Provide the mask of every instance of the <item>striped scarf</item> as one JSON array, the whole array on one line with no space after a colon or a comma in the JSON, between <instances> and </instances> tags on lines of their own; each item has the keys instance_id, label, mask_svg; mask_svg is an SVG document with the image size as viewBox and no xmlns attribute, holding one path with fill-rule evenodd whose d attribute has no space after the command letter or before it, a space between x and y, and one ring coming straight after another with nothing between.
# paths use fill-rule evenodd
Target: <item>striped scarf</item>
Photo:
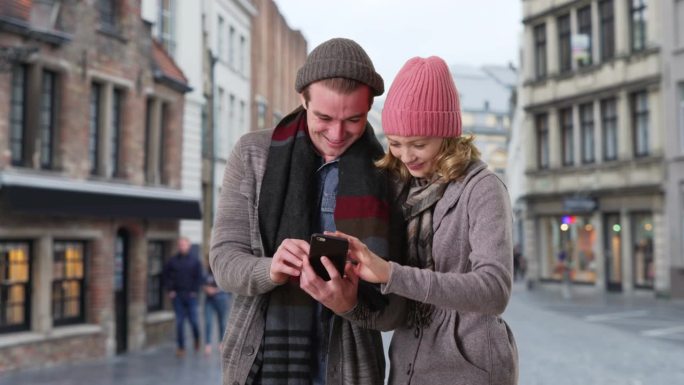
<instances>
[{"instance_id":1,"label":"striped scarf","mask_svg":"<svg viewBox=\"0 0 684 385\"><path fill-rule=\"evenodd\" d=\"M433 228L432 217L435 205L441 198L448 184L439 181L439 177L435 176L431 181L413 178L408 193L405 203L403 204L404 218L407 222L407 242L408 246L407 265L434 271L434 262L432 254ZM434 309L433 305L410 300L408 306L408 326L426 327L431 323L432 313Z\"/></svg>"},{"instance_id":2,"label":"striped scarf","mask_svg":"<svg viewBox=\"0 0 684 385\"><path fill-rule=\"evenodd\" d=\"M271 258L284 238L308 239L316 217L317 181L315 173L320 161L308 135L305 110L300 107L282 120L274 130L259 198L259 221L265 255ZM264 337L251 371L248 383L300 385L309 384L317 357L310 357L313 347L312 332L316 327L313 322L316 305L314 300L300 288L297 280L293 279L286 284L278 287L269 294ZM388 257L389 222L388 181L372 162L383 155L383 150L374 135L371 126L367 125L364 134L339 159L339 182L334 218L337 229L360 238L377 254L384 257ZM359 287L359 299L367 302L370 298L376 308L385 303L376 287L366 284Z\"/></svg>"}]
</instances>

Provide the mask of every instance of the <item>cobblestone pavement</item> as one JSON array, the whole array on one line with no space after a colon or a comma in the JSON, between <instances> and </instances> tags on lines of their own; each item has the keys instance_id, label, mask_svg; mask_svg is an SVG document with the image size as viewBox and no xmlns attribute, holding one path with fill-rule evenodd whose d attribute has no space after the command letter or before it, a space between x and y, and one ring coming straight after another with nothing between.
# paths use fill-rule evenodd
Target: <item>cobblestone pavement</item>
<instances>
[{"instance_id":1,"label":"cobblestone pavement","mask_svg":"<svg viewBox=\"0 0 684 385\"><path fill-rule=\"evenodd\" d=\"M518 344L520 360L520 385L639 385L684 384L684 302L654 299L652 293L637 293L632 295L599 293L592 287L573 287L570 298L566 298L559 286L545 285L529 291L522 284L517 284L510 304L503 317L511 326ZM221 383L220 360L217 352L210 356L191 352L183 359L175 358L173 342L145 351L84 363L10 373L0 377L0 385L114 385L204 385ZM391 334L385 333L383 338L388 346Z\"/></svg>"}]
</instances>

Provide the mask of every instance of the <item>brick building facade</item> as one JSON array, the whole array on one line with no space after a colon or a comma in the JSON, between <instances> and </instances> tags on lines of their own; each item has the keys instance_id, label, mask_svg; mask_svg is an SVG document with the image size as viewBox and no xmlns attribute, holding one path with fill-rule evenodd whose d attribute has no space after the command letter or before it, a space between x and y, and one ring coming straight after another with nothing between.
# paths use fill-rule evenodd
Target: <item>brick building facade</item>
<instances>
[{"instance_id":1,"label":"brick building facade","mask_svg":"<svg viewBox=\"0 0 684 385\"><path fill-rule=\"evenodd\" d=\"M200 219L199 201L180 192L184 94L189 91L186 78L160 44L152 39L149 25L140 18L140 0L60 1L0 0L0 371L100 357L143 348L169 338L173 319L161 289L161 267L174 246L180 219Z\"/></svg>"},{"instance_id":2,"label":"brick building facade","mask_svg":"<svg viewBox=\"0 0 684 385\"><path fill-rule=\"evenodd\" d=\"M252 74L252 94L253 100L251 108L252 117L251 122L253 130L272 128L277 122L300 104L299 99L294 87L297 70L304 64L307 54L307 41L299 30L292 30L279 10L273 0L254 0L253 2L257 9L257 15L252 22L252 51L251 56Z\"/></svg>"}]
</instances>

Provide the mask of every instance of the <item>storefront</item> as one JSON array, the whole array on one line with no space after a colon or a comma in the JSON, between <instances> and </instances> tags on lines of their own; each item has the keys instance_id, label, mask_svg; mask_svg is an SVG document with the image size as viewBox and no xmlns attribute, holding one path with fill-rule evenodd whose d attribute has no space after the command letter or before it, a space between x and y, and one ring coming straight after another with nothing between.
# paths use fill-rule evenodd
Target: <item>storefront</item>
<instances>
[{"instance_id":1,"label":"storefront","mask_svg":"<svg viewBox=\"0 0 684 385\"><path fill-rule=\"evenodd\" d=\"M593 285L609 291L630 291L636 289L657 290L667 282L658 282L658 277L666 276L669 268L659 241L664 238L662 203L662 196L656 194L648 196L622 196L615 194L593 197L594 205L584 205L584 209L569 211L568 199L562 198L529 200L528 208L536 215L528 216L526 227L532 231L527 234L528 263L535 265L530 271L530 279L553 283L568 279L575 284Z\"/></svg>"}]
</instances>

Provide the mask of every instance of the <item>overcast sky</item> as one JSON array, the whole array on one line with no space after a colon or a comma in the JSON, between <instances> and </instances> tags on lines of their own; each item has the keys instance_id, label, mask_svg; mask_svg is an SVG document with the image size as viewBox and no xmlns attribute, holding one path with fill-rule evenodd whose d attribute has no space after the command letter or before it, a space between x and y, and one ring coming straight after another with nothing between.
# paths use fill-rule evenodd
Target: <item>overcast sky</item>
<instances>
[{"instance_id":1,"label":"overcast sky","mask_svg":"<svg viewBox=\"0 0 684 385\"><path fill-rule=\"evenodd\" d=\"M299 0L274 0L292 29L300 29L307 40L310 50L320 43L334 37L346 37L357 41L366 50L385 81L387 90L394 77L405 61L414 56L439 55L449 64L464 64L476 66L491 64L507 65L510 61L518 67L518 41L521 30L521 0Z\"/></svg>"}]
</instances>

